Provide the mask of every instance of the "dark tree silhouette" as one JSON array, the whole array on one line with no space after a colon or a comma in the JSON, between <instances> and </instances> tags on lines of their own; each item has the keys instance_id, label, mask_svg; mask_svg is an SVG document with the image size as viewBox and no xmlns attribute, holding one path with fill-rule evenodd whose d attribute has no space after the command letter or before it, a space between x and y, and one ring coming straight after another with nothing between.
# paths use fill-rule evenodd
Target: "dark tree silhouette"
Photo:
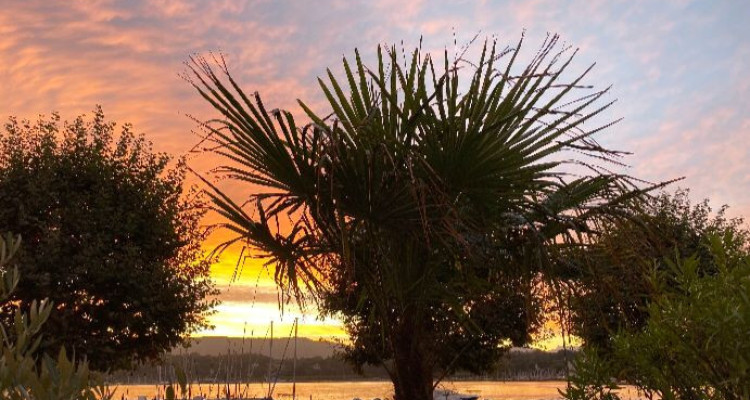
<instances>
[{"instance_id":1,"label":"dark tree silhouette","mask_svg":"<svg viewBox=\"0 0 750 400\"><path fill-rule=\"evenodd\" d=\"M377 52L377 64L368 69L357 52L353 65L345 58L343 83L329 71L327 81L319 81L330 109L318 114L300 102L311 124L299 125L290 112L266 109L259 96L246 96L223 64L195 58L188 80L222 116L206 124L214 150L228 162L218 169L235 183L250 183L246 198L232 199L213 186L214 209L225 218L221 225L236 235L216 250L239 242L268 258L283 293L300 298L305 287L319 300L325 312L343 317L353 341L347 356L356 364L382 364L388 369L398 400L431 400L436 380L458 367L479 371L489 366L512 344L527 344L540 319L541 285L552 259L564 248L581 244L601 221L622 216L643 193L628 179L593 164L615 160L620 154L601 147L591 137L611 124L587 126L612 103L599 104L607 90L595 90L582 83L590 68L568 81L565 75L575 53L557 49L557 37L550 37L527 65L517 68L520 45L503 50L486 44L477 60L436 61L418 49L402 58L395 50ZM577 175L568 175L572 169L585 170Z\"/></svg>"},{"instance_id":2,"label":"dark tree silhouette","mask_svg":"<svg viewBox=\"0 0 750 400\"><path fill-rule=\"evenodd\" d=\"M24 244L15 261L23 277L8 304L28 307L33 299L49 298L56 306L45 326L40 351L56 354L61 345L77 357L87 357L92 368L103 370L130 367L134 362L155 358L181 342L184 335L203 326L214 289L208 277L209 261L202 257L200 246L203 234L198 224L202 214L198 196L183 193L184 165L169 168L170 156L152 152L150 143L132 134L127 124L115 138L115 124L107 121L98 107L91 121L82 117L62 125L57 115L32 124L11 119L0 138L0 226L23 237ZM13 307L2 308L7 319Z\"/></svg>"},{"instance_id":3,"label":"dark tree silhouette","mask_svg":"<svg viewBox=\"0 0 750 400\"><path fill-rule=\"evenodd\" d=\"M742 218L727 218L724 206L713 214L707 199L695 205L690 203L688 190L680 190L674 194L662 193L643 203L637 218L606 224L596 243L578 254L567 258L572 288L577 293L572 296L572 331L588 345L595 347L604 355L609 351L612 337L619 332L636 333L645 328L649 319L648 309L656 290L650 281L654 268L661 274L674 274L669 262L694 256L698 262L698 272L702 275L717 274L717 253L713 252L709 238L715 235L725 238L723 245L726 251L735 254L747 254L750 241L750 232L744 227Z\"/></svg>"}]
</instances>

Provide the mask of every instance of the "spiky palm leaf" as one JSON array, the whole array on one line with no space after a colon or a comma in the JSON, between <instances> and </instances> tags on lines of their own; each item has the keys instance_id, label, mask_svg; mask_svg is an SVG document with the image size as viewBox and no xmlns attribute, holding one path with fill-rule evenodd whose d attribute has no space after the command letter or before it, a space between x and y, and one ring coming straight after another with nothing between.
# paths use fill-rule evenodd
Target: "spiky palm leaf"
<instances>
[{"instance_id":1,"label":"spiky palm leaf","mask_svg":"<svg viewBox=\"0 0 750 400\"><path fill-rule=\"evenodd\" d=\"M557 49L557 36L550 37L520 73L515 73L521 42L513 49L498 52L494 44L484 46L478 64L450 63L447 54L441 67L417 49L404 66L399 63L396 51L378 49L376 68L368 70L357 51L353 65L343 59L345 79L340 82L331 71L319 83L333 113L325 118L300 101L310 123L301 128L288 111L267 111L258 95L246 96L220 60L218 75L212 63L198 57L191 64L193 86L223 116L206 124L221 156L229 162L219 170L234 180L255 185L247 203L255 207L255 218L242 205L211 186L216 211L224 218L223 226L236 235L223 246L238 242L249 244L276 265L276 281L297 295L300 282L324 298L326 307L382 329L381 339L398 335L398 322L407 317L431 319L430 313L455 313L457 319L471 325L470 306L483 293L492 293L500 282L522 281L505 270L510 262L527 264L530 275L544 270L551 245L583 243L601 220L627 214L628 203L644 194L625 176L610 173L598 164L617 161L618 153L599 146L591 137L611 124L583 130L584 123L595 120L613 102L599 103L609 89L597 91L581 84L591 68L567 82L564 76L576 53ZM487 248L499 248L505 260L489 266L477 255ZM572 179L568 171L584 165L589 174ZM280 218L292 220L288 227L276 228ZM463 83L464 70L470 69L468 86Z\"/></svg>"}]
</instances>

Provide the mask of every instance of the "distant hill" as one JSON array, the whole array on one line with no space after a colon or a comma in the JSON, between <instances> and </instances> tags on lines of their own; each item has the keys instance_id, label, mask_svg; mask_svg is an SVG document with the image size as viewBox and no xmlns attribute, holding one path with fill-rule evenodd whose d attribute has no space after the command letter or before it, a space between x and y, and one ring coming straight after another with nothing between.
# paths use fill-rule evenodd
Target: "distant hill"
<instances>
[{"instance_id":1,"label":"distant hill","mask_svg":"<svg viewBox=\"0 0 750 400\"><path fill-rule=\"evenodd\" d=\"M254 354L269 355L269 345L273 343L272 358L281 359L287 344L286 359L292 358L294 349L294 339L281 338L272 340L261 338L214 337L200 337L191 340L192 344L187 348L178 348L173 350L172 354L225 355L230 352L234 354ZM297 338L297 358L328 357L334 354L338 344L326 341L317 341L306 338Z\"/></svg>"}]
</instances>

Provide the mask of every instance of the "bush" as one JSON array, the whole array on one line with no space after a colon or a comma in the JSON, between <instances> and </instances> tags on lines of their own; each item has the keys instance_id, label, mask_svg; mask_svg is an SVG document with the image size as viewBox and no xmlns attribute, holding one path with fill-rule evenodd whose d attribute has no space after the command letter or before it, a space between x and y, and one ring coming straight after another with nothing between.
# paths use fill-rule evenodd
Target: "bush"
<instances>
[{"instance_id":1,"label":"bush","mask_svg":"<svg viewBox=\"0 0 750 400\"><path fill-rule=\"evenodd\" d=\"M126 368L140 361L152 360L181 343L186 335L205 326L205 317L212 304L213 287L209 279L209 260L204 257L201 248L204 231L199 225L203 212L199 198L183 190L186 167L180 163L173 167L169 155L152 151L150 143L124 125L118 135L114 123L106 121L100 108L91 119L83 117L61 124L57 115L41 119L34 124L10 119L0 137L0 226L24 237L25 244L16 257L22 277L11 299L25 310L36 298L48 298L57 305L43 329L55 335L45 335L39 350L54 354L64 346L67 351L86 356L94 370ZM7 321L14 313L13 307L0 310L0 316Z\"/></svg>"},{"instance_id":2,"label":"bush","mask_svg":"<svg viewBox=\"0 0 750 400\"><path fill-rule=\"evenodd\" d=\"M41 339L40 331L53 311L53 304L46 300L31 302L28 315L16 307L11 323L0 325L0 335L2 335L2 354L0 354L0 398L11 400L82 400L109 399L111 395L98 376L92 375L86 362L76 362L68 356L63 348L55 359L43 353L40 358L34 356ZM7 269L8 263L18 249L19 239L8 236L0 239L0 304L6 302L20 280L18 269Z\"/></svg>"},{"instance_id":3,"label":"bush","mask_svg":"<svg viewBox=\"0 0 750 400\"><path fill-rule=\"evenodd\" d=\"M722 236L709 236L708 241L717 271L712 274L699 274L700 262L696 256L665 263L670 267L667 271L655 269L649 279L656 295L648 308L649 319L643 331L634 333L622 332L613 337L613 352L604 358L592 348L582 354L576 361L576 375L572 381L573 385L565 394L568 399L607 398L609 392L597 390L611 376L636 386L650 396L655 395L665 399L750 399L750 262L750 258L744 250L738 251L735 238L730 230Z\"/></svg>"},{"instance_id":4,"label":"bush","mask_svg":"<svg viewBox=\"0 0 750 400\"><path fill-rule=\"evenodd\" d=\"M663 193L649 199L637 213L635 218L611 222L602 228L603 233L591 247L578 257L565 257L566 261L573 259L572 284L577 290L572 302L572 329L574 334L582 339L588 345L596 346L598 350L607 351L611 345L612 334L619 331L638 332L644 330L649 318L649 304L657 294L649 279L650 270L655 269L666 279L672 270L667 261L693 257L699 262L698 271L700 275L717 273L715 257L712 253L709 236L731 233L731 242L724 242L725 250L733 252L742 252L742 246L750 242L750 235L741 218L728 218L725 214L726 206L713 211L706 200L693 205L689 200L689 190L679 190L673 194Z\"/></svg>"}]
</instances>

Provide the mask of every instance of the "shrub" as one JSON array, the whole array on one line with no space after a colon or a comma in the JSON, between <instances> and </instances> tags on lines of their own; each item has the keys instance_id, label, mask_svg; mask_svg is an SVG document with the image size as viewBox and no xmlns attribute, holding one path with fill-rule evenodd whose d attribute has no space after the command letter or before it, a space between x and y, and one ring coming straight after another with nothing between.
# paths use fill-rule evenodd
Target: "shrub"
<instances>
[{"instance_id":1,"label":"shrub","mask_svg":"<svg viewBox=\"0 0 750 400\"><path fill-rule=\"evenodd\" d=\"M212 304L213 287L209 279L209 260L204 257L201 248L204 231L199 225L203 213L199 198L183 190L186 167L180 163L172 167L170 156L152 151L150 143L124 125L118 135L114 123L106 120L100 108L91 119L82 117L61 124L57 115L41 119L34 124L10 119L0 137L0 226L24 237L25 244L16 256L22 276L11 299L25 309L37 298L48 298L56 304L56 310L49 317L44 330L55 335L45 335L38 349L55 354L64 346L67 351L86 356L92 368L99 370L126 368L139 361L152 360L181 343L187 334L206 326L205 317ZM12 307L0 310L0 315L7 321L15 312Z\"/></svg>"},{"instance_id":2,"label":"shrub","mask_svg":"<svg viewBox=\"0 0 750 400\"><path fill-rule=\"evenodd\" d=\"M724 235L710 235L707 240L717 270L712 274L700 274L700 263L697 256L666 262L668 270L654 270L649 279L656 295L648 307L649 319L644 330L636 333L622 332L614 336L612 353L604 357L593 348L582 354L575 363L576 371L571 387L565 394L568 399L608 398L608 392L599 390L601 383L612 377L634 385L651 397L655 395L665 399L750 399L750 318L750 258L744 250L738 249L732 231L728 230Z\"/></svg>"},{"instance_id":3,"label":"shrub","mask_svg":"<svg viewBox=\"0 0 750 400\"><path fill-rule=\"evenodd\" d=\"M46 354L36 357L35 352L41 340L41 330L53 311L53 304L47 300L32 301L27 314L16 307L10 324L0 324L0 334L2 338L2 352L0 356L0 398L11 400L83 400L108 399L112 396L99 378L91 373L86 361L76 362L66 354L65 350L61 349L57 357L53 358ZM0 238L0 304L6 303L19 281L18 269L8 269L9 262L19 247L20 240L11 236Z\"/></svg>"}]
</instances>

